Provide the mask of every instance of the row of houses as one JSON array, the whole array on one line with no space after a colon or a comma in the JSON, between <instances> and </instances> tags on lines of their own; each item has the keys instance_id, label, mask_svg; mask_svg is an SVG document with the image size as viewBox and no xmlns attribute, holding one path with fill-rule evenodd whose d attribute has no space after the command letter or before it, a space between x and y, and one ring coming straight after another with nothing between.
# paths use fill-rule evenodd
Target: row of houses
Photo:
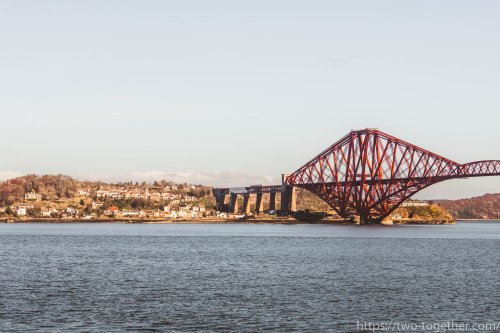
<instances>
[{"instance_id":1,"label":"row of houses","mask_svg":"<svg viewBox=\"0 0 500 333\"><path fill-rule=\"evenodd\" d=\"M102 199L113 199L117 200L122 199L143 199L147 200L156 201L179 199L181 198L181 195L168 192L154 192L135 190L108 191L106 190L99 190L95 192L96 197Z\"/></svg>"},{"instance_id":2,"label":"row of houses","mask_svg":"<svg viewBox=\"0 0 500 333\"><path fill-rule=\"evenodd\" d=\"M142 218L150 217L157 218L199 218L203 217L206 211L205 207L201 205L180 207L176 208L169 205L164 207L163 211L161 210L135 210L125 209L121 210L117 207L110 207L103 212L104 215L109 217L124 218L131 218L135 217ZM49 218L52 217L73 218L80 217L91 219L100 217L96 213L90 214L83 214L77 209L73 207L69 207L59 210L52 207L42 207L39 214L40 216ZM34 209L33 205L18 205L14 211L18 217L22 217L27 216L30 209ZM1 207L0 212L5 212L5 208Z\"/></svg>"},{"instance_id":3,"label":"row of houses","mask_svg":"<svg viewBox=\"0 0 500 333\"><path fill-rule=\"evenodd\" d=\"M64 217L73 217L79 214L78 210L72 207L68 207L62 210L58 210L52 207L42 207L39 214L43 217L53 217L60 214L60 213L64 215ZM28 215L28 210L36 208L32 205L28 204L23 204L17 206L15 210L16 215L20 217ZM5 208L3 208L0 212L5 212Z\"/></svg>"},{"instance_id":4,"label":"row of houses","mask_svg":"<svg viewBox=\"0 0 500 333\"><path fill-rule=\"evenodd\" d=\"M195 206L188 205L181 207L176 206L172 205L164 206L163 210L134 210L124 209L120 210L119 208L114 206L110 207L102 213L107 216L120 217L137 217L141 218L145 217L164 218L199 218L203 217L206 211L205 206L201 205L193 205Z\"/></svg>"},{"instance_id":5,"label":"row of houses","mask_svg":"<svg viewBox=\"0 0 500 333\"><path fill-rule=\"evenodd\" d=\"M137 198L154 201L162 201L180 199L182 198L185 201L194 201L198 198L190 196L182 196L179 194L168 192L150 192L147 190L121 190L117 191L99 190L95 191L83 190L79 190L78 193L79 196L90 196L94 195L98 198L103 199L113 199L117 200L124 199L135 199ZM25 194L24 197L25 201L33 202L37 202L43 199L42 195L33 191L32 191Z\"/></svg>"},{"instance_id":6,"label":"row of houses","mask_svg":"<svg viewBox=\"0 0 500 333\"><path fill-rule=\"evenodd\" d=\"M138 188L129 189L117 188L111 188L95 190L90 188L78 190L77 195L81 197L87 197L94 196L101 200L105 200L112 199L110 200L133 199L143 199L157 202L164 201L171 201L178 200L182 202L193 202L198 200L197 197L184 194L174 193L170 191L177 190L177 186L173 185L162 189L154 190ZM36 202L49 198L42 196L42 194L32 191L25 194L24 197L25 201L30 202ZM196 188L195 186L191 186L192 190Z\"/></svg>"},{"instance_id":7,"label":"row of houses","mask_svg":"<svg viewBox=\"0 0 500 333\"><path fill-rule=\"evenodd\" d=\"M98 190L90 188L83 188L78 190L78 195L83 196L90 196L95 194L102 195L110 195L114 193L127 194L127 193L131 195L136 194L141 194L146 192L150 192L150 190L141 188L125 189L119 186L107 186ZM178 191L178 185L172 185L160 188L154 188L158 191L151 193L168 193L171 191ZM190 186L190 189L195 189L195 186Z\"/></svg>"},{"instance_id":8,"label":"row of houses","mask_svg":"<svg viewBox=\"0 0 500 333\"><path fill-rule=\"evenodd\" d=\"M141 199L155 201L162 201L181 200L187 202L192 202L197 200L196 196L183 195L170 192L151 192L148 190L142 190L134 189L132 190L116 190L118 191L101 190L95 191L96 197L100 199L112 199L116 200L125 199ZM80 195L87 196L91 196L90 192L86 191L79 191Z\"/></svg>"}]
</instances>

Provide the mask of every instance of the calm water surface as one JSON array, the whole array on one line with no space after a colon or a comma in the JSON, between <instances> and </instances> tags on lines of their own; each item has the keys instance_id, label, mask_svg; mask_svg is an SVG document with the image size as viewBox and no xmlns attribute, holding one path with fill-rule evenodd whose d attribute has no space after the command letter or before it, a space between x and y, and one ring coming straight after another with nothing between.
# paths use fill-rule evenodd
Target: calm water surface
<instances>
[{"instance_id":1,"label":"calm water surface","mask_svg":"<svg viewBox=\"0 0 500 333\"><path fill-rule=\"evenodd\" d=\"M101 332L127 331L216 332L364 332L357 324L365 322L399 321L404 322L496 322L500 320L499 263L500 239L500 222L463 222L456 225L416 226L269 225L198 225L62 224L0 224L0 331L35 331L60 332L64 331Z\"/></svg>"}]
</instances>

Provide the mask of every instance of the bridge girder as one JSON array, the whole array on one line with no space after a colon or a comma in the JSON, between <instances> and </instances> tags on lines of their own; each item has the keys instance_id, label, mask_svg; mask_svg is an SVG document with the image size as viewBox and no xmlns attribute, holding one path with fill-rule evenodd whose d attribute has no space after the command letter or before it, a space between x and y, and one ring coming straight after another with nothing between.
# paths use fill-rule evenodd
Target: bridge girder
<instances>
[{"instance_id":1,"label":"bridge girder","mask_svg":"<svg viewBox=\"0 0 500 333\"><path fill-rule=\"evenodd\" d=\"M347 218L357 214L364 222L379 221L386 217L405 200L424 188L447 179L500 175L500 160L479 161L461 164L380 131L371 129L350 132L286 178L286 184L306 189L316 194L341 216Z\"/></svg>"}]
</instances>

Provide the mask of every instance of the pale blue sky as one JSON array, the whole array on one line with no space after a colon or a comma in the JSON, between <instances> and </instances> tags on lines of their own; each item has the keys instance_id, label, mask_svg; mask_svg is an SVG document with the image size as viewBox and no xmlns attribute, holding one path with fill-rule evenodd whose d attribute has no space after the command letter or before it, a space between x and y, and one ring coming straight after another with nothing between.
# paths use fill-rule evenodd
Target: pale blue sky
<instances>
[{"instance_id":1,"label":"pale blue sky","mask_svg":"<svg viewBox=\"0 0 500 333\"><path fill-rule=\"evenodd\" d=\"M500 159L500 1L102 1L0 1L0 112L2 123L0 134L0 177L29 173L62 173L81 178L102 180L169 178L219 185L241 185L278 181L280 172L292 172L317 153L352 129L375 127L459 162L483 159ZM500 191L500 177L445 182L422 192L422 196L434 198L455 198Z\"/></svg>"}]
</instances>

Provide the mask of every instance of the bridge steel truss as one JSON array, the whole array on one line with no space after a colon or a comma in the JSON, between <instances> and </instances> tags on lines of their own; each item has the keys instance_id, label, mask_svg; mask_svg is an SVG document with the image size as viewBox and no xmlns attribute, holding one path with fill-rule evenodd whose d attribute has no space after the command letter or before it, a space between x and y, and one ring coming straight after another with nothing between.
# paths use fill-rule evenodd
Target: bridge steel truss
<instances>
[{"instance_id":1,"label":"bridge steel truss","mask_svg":"<svg viewBox=\"0 0 500 333\"><path fill-rule=\"evenodd\" d=\"M405 200L426 187L445 180L459 178L500 175L500 160L479 161L461 164L375 129L366 129L351 132L322 152L286 178L286 186L303 188L315 193L342 217L347 218L358 215L362 222L377 222L386 217Z\"/></svg>"}]
</instances>

